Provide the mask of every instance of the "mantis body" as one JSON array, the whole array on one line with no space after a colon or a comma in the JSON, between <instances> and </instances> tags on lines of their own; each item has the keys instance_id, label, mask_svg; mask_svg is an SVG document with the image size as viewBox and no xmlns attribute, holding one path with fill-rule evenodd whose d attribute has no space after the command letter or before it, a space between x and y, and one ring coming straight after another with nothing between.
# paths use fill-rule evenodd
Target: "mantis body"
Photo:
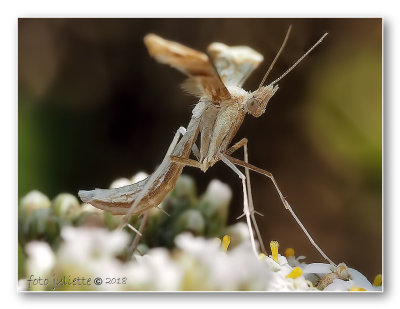
<instances>
[{"instance_id":1,"label":"mantis body","mask_svg":"<svg viewBox=\"0 0 400 309\"><path fill-rule=\"evenodd\" d=\"M179 128L160 166L147 178L137 183L116 189L97 189L89 191L78 191L81 200L116 215L125 215L120 227L126 226L131 215L144 213L143 226L149 209L157 207L174 187L185 165L199 168L204 172L218 161L222 161L241 178L244 198L243 213L247 221L253 252L258 255L252 227L257 235L262 251L266 252L255 218L255 212L252 200L249 170L260 173L271 179L285 208L289 210L318 251L332 264L334 264L315 243L293 211L281 192L272 174L248 163L247 139L243 139L230 147L231 143L247 114L258 117L264 113L268 102L278 89L276 83L290 71L322 41L326 34L278 79L266 86L263 85L268 75L287 41L291 29L290 27L280 49L257 90L249 92L242 89L242 84L263 59L262 55L248 47L229 47L221 43L214 43L209 46L206 54L152 34L146 35L144 41L150 55L160 62L176 68L188 77L183 84L184 90L198 97L199 101L193 110L191 119L186 129L182 127ZM231 157L231 154L243 146L244 151L244 161ZM138 244L139 231L133 244L133 248ZM235 165L245 167L244 175ZM195 143L200 139L200 149ZM192 153L196 159L191 158Z\"/></svg>"}]
</instances>

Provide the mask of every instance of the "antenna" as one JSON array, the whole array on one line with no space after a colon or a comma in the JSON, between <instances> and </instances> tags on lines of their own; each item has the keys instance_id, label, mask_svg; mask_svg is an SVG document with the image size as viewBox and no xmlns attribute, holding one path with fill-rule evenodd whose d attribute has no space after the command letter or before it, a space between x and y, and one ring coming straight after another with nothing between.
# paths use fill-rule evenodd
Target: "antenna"
<instances>
[{"instance_id":1,"label":"antenna","mask_svg":"<svg viewBox=\"0 0 400 309\"><path fill-rule=\"evenodd\" d=\"M321 43L324 38L329 34L327 33L325 33L308 51L292 65L288 70L277 79L270 84L271 85L273 85L279 81L284 77L295 67L312 51L315 47Z\"/></svg>"},{"instance_id":2,"label":"antenna","mask_svg":"<svg viewBox=\"0 0 400 309\"><path fill-rule=\"evenodd\" d=\"M281 53L285 46L291 31L292 25L290 25L288 29L287 33L283 42L280 49L279 50L273 61L268 69L261 82L258 88L260 88L264 83L267 77L271 71L273 67Z\"/></svg>"}]
</instances>

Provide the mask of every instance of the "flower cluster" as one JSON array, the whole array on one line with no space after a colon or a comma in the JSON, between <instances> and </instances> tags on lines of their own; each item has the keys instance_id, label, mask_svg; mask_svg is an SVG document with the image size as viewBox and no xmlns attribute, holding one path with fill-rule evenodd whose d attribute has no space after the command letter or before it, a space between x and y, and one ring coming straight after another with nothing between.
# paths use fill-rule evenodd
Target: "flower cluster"
<instances>
[{"instance_id":1,"label":"flower cluster","mask_svg":"<svg viewBox=\"0 0 400 309\"><path fill-rule=\"evenodd\" d=\"M31 192L21 200L19 211L19 289L24 290L58 290L171 291L373 291L381 290L382 276L377 276L372 284L358 271L343 264L333 265L318 263L306 264L304 255L296 258L294 249L288 247L284 256L279 253L279 242L270 241L270 255L261 254L257 257L253 254L246 224L241 222L226 227L226 222L231 192L228 186L218 181L212 181L204 194L197 198L193 179L182 175L176 187L160 207L152 212L140 244L132 259L127 259L127 251L134 232L129 229L115 230L121 218L97 210L89 205L81 205L73 195L61 194L52 201L37 191ZM131 180L125 179L114 182L113 187L137 181L146 176L142 174ZM138 225L140 218L135 217L129 222L133 227ZM168 212L171 216L166 216L163 212Z\"/></svg>"}]
</instances>

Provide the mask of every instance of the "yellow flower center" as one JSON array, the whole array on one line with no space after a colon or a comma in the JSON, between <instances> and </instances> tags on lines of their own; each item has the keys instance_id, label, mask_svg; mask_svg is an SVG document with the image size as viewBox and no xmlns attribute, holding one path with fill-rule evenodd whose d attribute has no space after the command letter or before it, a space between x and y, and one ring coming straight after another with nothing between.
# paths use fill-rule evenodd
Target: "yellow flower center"
<instances>
[{"instance_id":1,"label":"yellow flower center","mask_svg":"<svg viewBox=\"0 0 400 309\"><path fill-rule=\"evenodd\" d=\"M228 246L229 248L230 241L230 237L229 235L225 235L222 240L222 250L225 252L227 252Z\"/></svg>"},{"instance_id":2,"label":"yellow flower center","mask_svg":"<svg viewBox=\"0 0 400 309\"><path fill-rule=\"evenodd\" d=\"M271 241L270 244L271 251L272 253L272 257L274 261L278 263L278 253L279 243L276 241Z\"/></svg>"},{"instance_id":3,"label":"yellow flower center","mask_svg":"<svg viewBox=\"0 0 400 309\"><path fill-rule=\"evenodd\" d=\"M285 250L285 254L286 258L289 258L291 256L295 256L295 252L293 248L288 248Z\"/></svg>"},{"instance_id":4,"label":"yellow flower center","mask_svg":"<svg viewBox=\"0 0 400 309\"><path fill-rule=\"evenodd\" d=\"M379 275L376 275L373 282L373 286L381 286L382 284L382 274L377 274Z\"/></svg>"},{"instance_id":5,"label":"yellow flower center","mask_svg":"<svg viewBox=\"0 0 400 309\"><path fill-rule=\"evenodd\" d=\"M286 277L286 278L290 278L294 279L300 277L302 274L302 269L299 267L295 267Z\"/></svg>"},{"instance_id":6,"label":"yellow flower center","mask_svg":"<svg viewBox=\"0 0 400 309\"><path fill-rule=\"evenodd\" d=\"M354 286L348 291L366 291L366 289L358 287L359 286Z\"/></svg>"}]
</instances>

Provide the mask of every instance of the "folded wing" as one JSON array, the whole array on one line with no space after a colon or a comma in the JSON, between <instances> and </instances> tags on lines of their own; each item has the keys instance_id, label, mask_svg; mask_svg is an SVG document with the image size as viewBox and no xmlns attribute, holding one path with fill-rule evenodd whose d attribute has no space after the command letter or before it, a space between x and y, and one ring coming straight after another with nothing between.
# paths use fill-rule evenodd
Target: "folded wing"
<instances>
[{"instance_id":1,"label":"folded wing","mask_svg":"<svg viewBox=\"0 0 400 309\"><path fill-rule=\"evenodd\" d=\"M231 96L211 62L207 54L198 51L185 46L176 42L166 40L154 34L149 34L144 37L144 42L151 56L161 63L167 64L188 76L182 86L189 93L199 97L206 97L215 104L219 104L224 101L229 100Z\"/></svg>"},{"instance_id":2,"label":"folded wing","mask_svg":"<svg viewBox=\"0 0 400 309\"><path fill-rule=\"evenodd\" d=\"M225 85L230 86L236 86L241 87L250 74L254 71L263 60L263 56L250 47L244 46L235 46L231 47L221 43L216 42L209 45L207 50L219 74Z\"/></svg>"}]
</instances>

